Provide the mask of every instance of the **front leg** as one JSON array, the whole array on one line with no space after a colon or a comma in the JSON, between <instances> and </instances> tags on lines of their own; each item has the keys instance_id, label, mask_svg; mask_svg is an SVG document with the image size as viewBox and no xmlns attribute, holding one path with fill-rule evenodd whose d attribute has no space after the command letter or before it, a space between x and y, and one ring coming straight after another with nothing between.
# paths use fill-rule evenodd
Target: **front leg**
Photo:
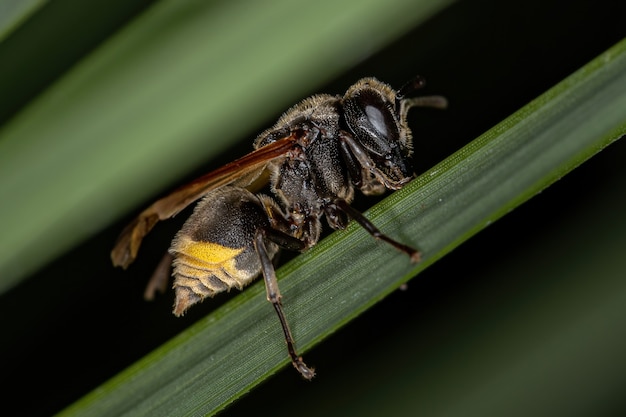
<instances>
[{"instance_id":1,"label":"front leg","mask_svg":"<svg viewBox=\"0 0 626 417\"><path fill-rule=\"evenodd\" d=\"M343 199L337 199L335 202L336 206L357 222L369 233L374 237L390 244L400 251L405 253L409 256L412 263L420 262L421 257L421 253L417 250L411 247L398 242L390 237L382 233L373 223L357 210L353 208Z\"/></svg>"},{"instance_id":2,"label":"front leg","mask_svg":"<svg viewBox=\"0 0 626 417\"><path fill-rule=\"evenodd\" d=\"M385 192L386 186L383 180L384 177L371 159L367 154L366 150L348 133L341 131L339 137L341 154L345 162L354 185L360 189L363 194L368 195L379 195Z\"/></svg>"}]
</instances>

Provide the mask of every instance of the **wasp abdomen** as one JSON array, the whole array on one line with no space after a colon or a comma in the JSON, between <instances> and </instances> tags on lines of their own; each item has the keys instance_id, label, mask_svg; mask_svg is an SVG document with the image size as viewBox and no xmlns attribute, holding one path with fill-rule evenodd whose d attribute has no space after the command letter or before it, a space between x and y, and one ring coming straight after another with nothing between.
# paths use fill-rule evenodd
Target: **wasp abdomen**
<instances>
[{"instance_id":1,"label":"wasp abdomen","mask_svg":"<svg viewBox=\"0 0 626 417\"><path fill-rule=\"evenodd\" d=\"M258 227L268 227L268 219L257 196L244 189L233 187L225 187L208 195L199 205L178 234L169 251L174 257L173 265L174 287L176 294L174 314L181 315L192 305L221 292L236 288L240 290L258 276L261 270L261 265L253 244L253 237ZM273 258L278 249L275 244L268 243L270 254Z\"/></svg>"},{"instance_id":2,"label":"wasp abdomen","mask_svg":"<svg viewBox=\"0 0 626 417\"><path fill-rule=\"evenodd\" d=\"M218 293L234 287L240 289L252 279L249 272L238 268L236 259L246 248L236 249L230 248L211 242L197 242L183 236L172 248L176 258L173 263L175 280L174 284L177 294L177 298L175 311L177 315L182 314L187 307L207 297L211 297Z\"/></svg>"}]
</instances>

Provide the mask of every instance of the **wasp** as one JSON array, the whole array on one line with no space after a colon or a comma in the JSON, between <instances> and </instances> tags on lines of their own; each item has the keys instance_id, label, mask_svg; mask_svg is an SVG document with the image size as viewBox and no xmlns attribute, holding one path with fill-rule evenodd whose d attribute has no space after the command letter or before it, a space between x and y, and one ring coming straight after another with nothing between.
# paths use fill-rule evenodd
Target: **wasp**
<instances>
[{"instance_id":1,"label":"wasp","mask_svg":"<svg viewBox=\"0 0 626 417\"><path fill-rule=\"evenodd\" d=\"M158 222L172 217L197 200L201 200L174 239L167 255L150 282L147 291L148 298L169 279L169 265L173 267L175 298L173 313L179 317L191 306L219 293L233 288L242 289L260 274L264 277L267 298L278 315L292 365L309 381L316 374L296 352L295 343L282 307L282 301L273 261L281 249L304 251L319 242L323 218L332 229L344 229L350 219L355 220L373 236L390 244L416 262L420 260L420 252L383 234L363 215L351 206L357 189L364 195L378 195L388 190L399 190L415 176L409 160L412 154L412 135L407 122L407 112L415 106L446 108L446 99L440 96L406 97L407 93L422 87L425 81L418 76L397 91L374 78L361 79L349 88L343 96L322 94L309 97L285 112L274 126L258 135L254 143L254 151L175 190L146 208L123 230L111 253L113 264L126 269L136 258L143 239ZM264 186L269 192L260 192Z\"/></svg>"}]
</instances>

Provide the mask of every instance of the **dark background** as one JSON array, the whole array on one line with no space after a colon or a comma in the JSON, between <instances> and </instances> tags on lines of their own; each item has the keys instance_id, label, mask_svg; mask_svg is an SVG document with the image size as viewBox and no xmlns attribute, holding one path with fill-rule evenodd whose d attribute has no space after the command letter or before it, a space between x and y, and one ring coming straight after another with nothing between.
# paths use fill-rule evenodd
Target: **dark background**
<instances>
[{"instance_id":1,"label":"dark background","mask_svg":"<svg viewBox=\"0 0 626 417\"><path fill-rule=\"evenodd\" d=\"M494 265L519 256L560 232L559 223L579 215L591 222L608 221L624 225L624 197L613 190L624 183L626 144L620 141L475 237L410 282L408 291L396 292L311 351L305 356L321 373L312 384L303 383L289 366L226 411L224 415L273 412L282 416L316 404L358 395L362 379L338 392L332 381L341 381L374 359L399 366L403 360L394 354L406 347L406 356L413 356L412 341L421 340L419 353L428 361L428 353L450 348L449 334L467 329L471 320L499 314L508 302L536 287L538 277L528 276L512 279L493 273ZM518 3L473 0L459 2L319 90L339 94L361 76L375 76L397 87L418 72L428 80L427 94L446 94L452 106L444 114L429 113L428 120L413 113L410 123L415 132L416 172L426 170L506 117L624 37L625 5L613 1L530 1ZM25 282L0 297L0 324L5 342L0 345L4 405L12 415L47 415L57 412L183 330L225 298L192 310L183 320L171 316L172 293L146 304L141 298L146 278L183 218L160 227L133 270L125 273L111 268L107 253L126 220L114 225L48 265ZM598 406L600 414L620 410L626 413L626 403L614 398L608 407ZM150 3L137 2L119 18L119 26ZM83 46L85 53L116 27L112 24ZM369 378L379 381L394 377L375 366ZM29 100L28 96L16 99L14 109L3 109L5 118ZM250 137L274 122L270 120L251 131ZM241 154L238 149L224 156L225 161ZM79 47L65 65L82 53ZM560 285L568 285L565 277L558 277ZM360 200L361 208L372 203Z\"/></svg>"}]
</instances>

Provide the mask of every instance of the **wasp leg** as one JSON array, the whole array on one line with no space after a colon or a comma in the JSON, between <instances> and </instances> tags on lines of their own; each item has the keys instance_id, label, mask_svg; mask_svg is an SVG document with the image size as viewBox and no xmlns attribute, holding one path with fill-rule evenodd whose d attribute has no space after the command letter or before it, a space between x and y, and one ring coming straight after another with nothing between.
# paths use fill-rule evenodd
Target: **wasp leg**
<instances>
[{"instance_id":1,"label":"wasp leg","mask_svg":"<svg viewBox=\"0 0 626 417\"><path fill-rule=\"evenodd\" d=\"M365 150L362 145L358 143L352 135L343 131L339 133L341 155L348 168L348 171L353 182L361 191L364 195L381 195L385 190L385 188L394 189L402 188L400 185L390 182L382 174Z\"/></svg>"},{"instance_id":2,"label":"wasp leg","mask_svg":"<svg viewBox=\"0 0 626 417\"><path fill-rule=\"evenodd\" d=\"M264 240L266 231L262 229L258 229L255 235L254 245L261 262L262 271L265 283L267 295L267 299L271 302L279 318L287 345L289 355L293 365L305 379L310 380L315 376L314 369L310 368L306 365L301 357L297 355L294 345L295 343L282 308L281 297L279 289L274 267L272 261L268 255Z\"/></svg>"},{"instance_id":3,"label":"wasp leg","mask_svg":"<svg viewBox=\"0 0 626 417\"><path fill-rule=\"evenodd\" d=\"M148 301L153 301L157 292L162 294L166 292L171 273L171 267L174 256L167 252L162 258L158 265L155 269L144 291L144 299Z\"/></svg>"},{"instance_id":4,"label":"wasp leg","mask_svg":"<svg viewBox=\"0 0 626 417\"><path fill-rule=\"evenodd\" d=\"M421 257L421 253L417 250L411 247L398 242L383 233L368 219L361 213L352 207L343 199L337 199L335 203L339 209L343 211L358 223L369 233L374 237L390 244L397 249L405 253L409 256L412 263L420 262Z\"/></svg>"},{"instance_id":5,"label":"wasp leg","mask_svg":"<svg viewBox=\"0 0 626 417\"><path fill-rule=\"evenodd\" d=\"M271 228L263 229L262 230L264 237L280 246L281 248L296 252L300 252L307 249L308 245L305 241L298 239L283 232Z\"/></svg>"},{"instance_id":6,"label":"wasp leg","mask_svg":"<svg viewBox=\"0 0 626 417\"><path fill-rule=\"evenodd\" d=\"M340 153L346 166L347 170L352 181L354 185L358 188L362 188L363 182L361 166L357 160L352 154L346 140L341 140L339 141L341 153ZM348 133L345 133L343 135L347 137Z\"/></svg>"}]
</instances>

